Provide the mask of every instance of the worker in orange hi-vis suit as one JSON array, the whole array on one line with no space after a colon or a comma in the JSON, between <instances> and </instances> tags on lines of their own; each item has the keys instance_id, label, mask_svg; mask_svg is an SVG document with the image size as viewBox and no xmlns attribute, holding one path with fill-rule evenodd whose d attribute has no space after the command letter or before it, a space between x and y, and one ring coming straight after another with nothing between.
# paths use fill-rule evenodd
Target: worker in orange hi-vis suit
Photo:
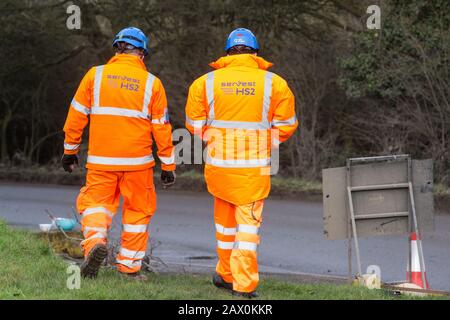
<instances>
[{"instance_id":1,"label":"worker in orange hi-vis suit","mask_svg":"<svg viewBox=\"0 0 450 320\"><path fill-rule=\"evenodd\" d=\"M145 276L139 273L148 242L148 227L151 218L156 209L156 196L153 181L153 169L155 162L152 153L152 135L155 140L162 169L161 180L165 188L175 183L175 165L172 140L172 129L169 122L166 95L161 81L147 70L143 60L148 53L148 39L141 30L131 27L118 32L113 44L117 54L105 65L92 67L84 77L71 103L64 129L65 135L64 152L62 163L65 170L71 173L78 161L77 154L81 142L83 130L90 120L86 184L81 190L77 200L77 208L82 216L81 223L85 239L82 243L85 259L81 267L81 276L95 278L101 264L107 255L106 238L113 216L118 208L120 195L123 197L123 227L120 250L116 258L118 272L144 280Z\"/></svg>"},{"instance_id":2,"label":"worker in orange hi-vis suit","mask_svg":"<svg viewBox=\"0 0 450 320\"><path fill-rule=\"evenodd\" d=\"M278 147L279 143L286 141L297 130L298 124L295 112L295 97L282 77L266 70L273 65L257 55L259 47L257 40L251 31L242 28L234 31L229 36L226 47L227 55L210 65L217 69L197 79L190 87L186 109L186 127L194 134L201 136L207 143L205 178L209 192L215 197L214 216L216 230L218 262L213 280L214 285L231 290L233 295L252 298L257 296L256 289L259 281L257 257L257 247L259 243L259 229L261 225L264 200L269 194L270 184L271 147Z\"/></svg>"}]
</instances>

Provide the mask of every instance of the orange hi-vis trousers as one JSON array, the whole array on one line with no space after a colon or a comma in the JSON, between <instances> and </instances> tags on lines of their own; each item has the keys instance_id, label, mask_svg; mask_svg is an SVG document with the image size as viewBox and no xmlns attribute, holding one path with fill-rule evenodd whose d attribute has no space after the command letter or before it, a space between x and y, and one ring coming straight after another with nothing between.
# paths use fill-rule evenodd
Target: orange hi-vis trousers
<instances>
[{"instance_id":1,"label":"orange hi-vis trousers","mask_svg":"<svg viewBox=\"0 0 450 320\"><path fill-rule=\"evenodd\" d=\"M216 229L217 247L217 252L219 259L216 269L216 271L226 282L233 283L233 290L241 292L251 292L256 290L259 280L257 256L257 248L260 240L259 235L259 229L262 222L263 200L244 205L235 205L216 197L214 207L214 217Z\"/></svg>"},{"instance_id":2,"label":"orange hi-vis trousers","mask_svg":"<svg viewBox=\"0 0 450 320\"><path fill-rule=\"evenodd\" d=\"M122 218L123 228L121 238L121 247L116 259L118 271L125 273L134 273L139 271L146 251L148 240L148 227L151 217L156 210L156 195L153 180L153 168L139 171L110 171L88 170L86 184L81 190L77 200L77 207L82 217L81 221L82 229L85 239L82 244L85 257L97 243L107 243L107 233L113 218L119 206L120 194L123 198L123 211Z\"/></svg>"}]
</instances>

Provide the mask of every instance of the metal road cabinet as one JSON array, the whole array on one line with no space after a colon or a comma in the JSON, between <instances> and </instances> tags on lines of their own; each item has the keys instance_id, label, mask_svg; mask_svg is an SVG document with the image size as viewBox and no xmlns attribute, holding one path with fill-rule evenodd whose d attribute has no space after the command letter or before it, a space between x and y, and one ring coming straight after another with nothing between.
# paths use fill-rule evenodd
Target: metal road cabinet
<instances>
[{"instance_id":1,"label":"metal road cabinet","mask_svg":"<svg viewBox=\"0 0 450 320\"><path fill-rule=\"evenodd\" d=\"M323 169L324 236L329 240L344 239L349 239L349 269L351 269L351 239L354 238L359 273L361 273L361 266L359 254L358 237L403 234L432 232L434 228L433 175L433 160L411 160L410 155L401 155L397 156L389 156L347 159L347 167Z\"/></svg>"}]
</instances>

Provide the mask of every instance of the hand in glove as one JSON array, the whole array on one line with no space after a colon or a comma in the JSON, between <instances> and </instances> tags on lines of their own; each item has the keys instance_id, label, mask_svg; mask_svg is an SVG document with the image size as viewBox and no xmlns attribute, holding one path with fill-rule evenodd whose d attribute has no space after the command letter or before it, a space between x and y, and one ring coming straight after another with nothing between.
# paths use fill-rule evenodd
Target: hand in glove
<instances>
[{"instance_id":1,"label":"hand in glove","mask_svg":"<svg viewBox=\"0 0 450 320\"><path fill-rule=\"evenodd\" d=\"M163 189L167 189L168 188L174 184L176 179L176 176L174 171L165 171L163 170L161 174L161 180L163 187Z\"/></svg>"},{"instance_id":2,"label":"hand in glove","mask_svg":"<svg viewBox=\"0 0 450 320\"><path fill-rule=\"evenodd\" d=\"M63 167L65 171L70 173L74 170L76 165L78 165L78 159L77 155L70 155L64 154L62 157L61 162Z\"/></svg>"}]
</instances>

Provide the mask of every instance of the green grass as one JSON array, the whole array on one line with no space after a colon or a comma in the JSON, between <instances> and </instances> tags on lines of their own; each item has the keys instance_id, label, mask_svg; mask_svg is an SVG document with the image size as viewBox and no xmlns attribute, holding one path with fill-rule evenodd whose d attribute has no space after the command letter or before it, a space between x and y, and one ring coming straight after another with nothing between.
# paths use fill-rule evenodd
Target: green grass
<instances>
[{"instance_id":1,"label":"green grass","mask_svg":"<svg viewBox=\"0 0 450 320\"><path fill-rule=\"evenodd\" d=\"M85 169L78 169L70 174L66 173L58 166L34 166L22 168L22 167L0 167L0 181L26 182L29 183L45 183L67 185L83 185L86 173ZM274 176L271 180L271 194L276 196L289 197L295 197L299 195L320 195L322 191L322 186L320 182L308 181L303 179L289 178ZM177 190L206 191L206 185L204 179L203 172L199 172L194 170L177 172L177 183L171 188ZM155 184L159 188L159 178L160 172L155 170Z\"/></svg>"},{"instance_id":2,"label":"green grass","mask_svg":"<svg viewBox=\"0 0 450 320\"><path fill-rule=\"evenodd\" d=\"M80 290L71 290L66 287L67 276L66 272L68 264L60 258L53 255L47 243L39 235L26 231L13 229L0 222L0 295L0 299L231 299L230 294L212 286L209 275L199 275L149 274L149 281L144 283L125 278L110 268L103 268L100 272L99 276L96 280L82 279ZM369 290L362 288L343 285L325 284L302 284L290 283L271 278L266 278L261 281L259 292L263 299L399 299L399 297L390 295L380 290ZM401 299L408 299L402 295Z\"/></svg>"},{"instance_id":3,"label":"green grass","mask_svg":"<svg viewBox=\"0 0 450 320\"><path fill-rule=\"evenodd\" d=\"M276 190L277 193L291 193L300 191L309 194L322 194L322 184L317 181L310 181L299 178L286 178L278 176L271 177L271 183L272 189Z\"/></svg>"}]
</instances>

